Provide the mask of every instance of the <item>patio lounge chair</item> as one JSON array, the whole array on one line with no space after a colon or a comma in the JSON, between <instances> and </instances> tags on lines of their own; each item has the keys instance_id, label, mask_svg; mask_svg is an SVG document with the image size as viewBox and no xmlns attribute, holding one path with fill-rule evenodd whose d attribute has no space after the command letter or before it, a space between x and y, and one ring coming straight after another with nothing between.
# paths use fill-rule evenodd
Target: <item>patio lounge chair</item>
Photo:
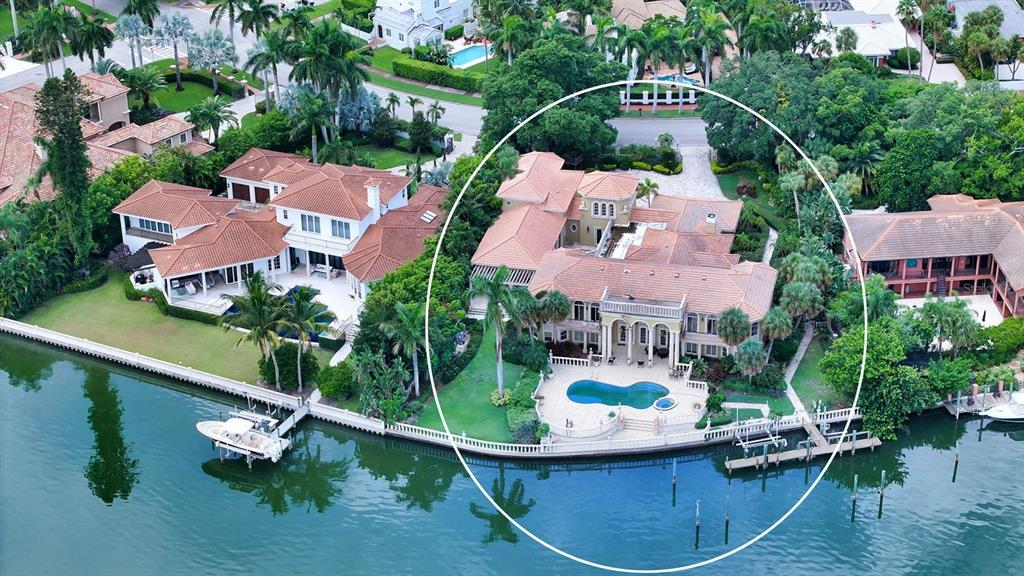
<instances>
[{"instance_id":1,"label":"patio lounge chair","mask_svg":"<svg viewBox=\"0 0 1024 576\"><path fill-rule=\"evenodd\" d=\"M608 365L614 365L616 358L615 356L610 356L608 360Z\"/></svg>"},{"instance_id":2,"label":"patio lounge chair","mask_svg":"<svg viewBox=\"0 0 1024 576\"><path fill-rule=\"evenodd\" d=\"M185 291L190 295L195 295L197 294L197 290L193 282L189 282L185 284Z\"/></svg>"}]
</instances>

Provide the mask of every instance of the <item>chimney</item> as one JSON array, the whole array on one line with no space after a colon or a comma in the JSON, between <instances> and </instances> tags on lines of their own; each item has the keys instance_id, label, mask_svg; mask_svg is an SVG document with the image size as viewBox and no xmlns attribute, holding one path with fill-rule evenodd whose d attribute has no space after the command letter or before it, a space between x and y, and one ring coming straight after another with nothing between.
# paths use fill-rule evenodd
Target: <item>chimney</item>
<instances>
[{"instance_id":1,"label":"chimney","mask_svg":"<svg viewBox=\"0 0 1024 576\"><path fill-rule=\"evenodd\" d=\"M717 230L716 224L717 220L716 214L712 212L709 212L706 217L705 226L705 234L715 234Z\"/></svg>"},{"instance_id":2,"label":"chimney","mask_svg":"<svg viewBox=\"0 0 1024 576\"><path fill-rule=\"evenodd\" d=\"M367 195L367 204L373 211L376 216L375 220L380 217L381 211L380 188L381 180L376 178L370 178L365 182L365 186Z\"/></svg>"}]
</instances>

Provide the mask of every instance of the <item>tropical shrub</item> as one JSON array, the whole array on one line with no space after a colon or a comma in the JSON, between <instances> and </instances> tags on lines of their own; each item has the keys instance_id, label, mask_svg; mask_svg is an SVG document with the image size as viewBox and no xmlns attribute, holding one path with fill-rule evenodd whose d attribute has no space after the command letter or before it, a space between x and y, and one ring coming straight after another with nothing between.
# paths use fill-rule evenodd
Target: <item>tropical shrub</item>
<instances>
[{"instance_id":1,"label":"tropical shrub","mask_svg":"<svg viewBox=\"0 0 1024 576\"><path fill-rule=\"evenodd\" d=\"M316 379L316 384L322 395L329 398L344 399L351 396L356 390L357 383L352 365L347 362L342 362L336 365L324 367L320 372Z\"/></svg>"},{"instance_id":2,"label":"tropical shrub","mask_svg":"<svg viewBox=\"0 0 1024 576\"><path fill-rule=\"evenodd\" d=\"M505 361L525 366L531 370L539 372L547 368L548 360L548 350L544 343L534 339L529 334L524 332L516 336L514 332L507 334L502 343L503 357Z\"/></svg>"},{"instance_id":3,"label":"tropical shrub","mask_svg":"<svg viewBox=\"0 0 1024 576\"><path fill-rule=\"evenodd\" d=\"M651 165L645 162L641 161L632 161L632 168L640 170L651 170Z\"/></svg>"},{"instance_id":4,"label":"tropical shrub","mask_svg":"<svg viewBox=\"0 0 1024 576\"><path fill-rule=\"evenodd\" d=\"M283 389L291 390L298 388L298 377L296 360L297 356L297 345L292 342L283 342L274 352L280 372L280 382ZM260 381L275 383L274 366L273 362L261 357L258 363ZM311 352L303 352L302 357L302 371L304 375L318 374L320 371L319 362Z\"/></svg>"},{"instance_id":5,"label":"tropical shrub","mask_svg":"<svg viewBox=\"0 0 1024 576\"><path fill-rule=\"evenodd\" d=\"M69 294L87 291L97 288L102 285L107 281L109 269L104 264L96 267L90 272L75 279L62 286L59 291L60 294Z\"/></svg>"},{"instance_id":6,"label":"tropical shrub","mask_svg":"<svg viewBox=\"0 0 1024 576\"><path fill-rule=\"evenodd\" d=\"M539 436L540 423L536 413L535 402L532 396L538 382L539 374L531 370L525 370L510 392L506 392L507 402L508 407L506 412L507 422L514 442L531 444L538 442Z\"/></svg>"},{"instance_id":7,"label":"tropical shrub","mask_svg":"<svg viewBox=\"0 0 1024 576\"><path fill-rule=\"evenodd\" d=\"M504 391L500 395L497 389L491 391L490 398L491 404L496 407L501 407L507 405L509 400L509 395L508 391Z\"/></svg>"},{"instance_id":8,"label":"tropical shrub","mask_svg":"<svg viewBox=\"0 0 1024 576\"><path fill-rule=\"evenodd\" d=\"M444 35L446 40L452 41L457 39L463 37L464 33L464 24L459 24L449 28L444 31Z\"/></svg>"},{"instance_id":9,"label":"tropical shrub","mask_svg":"<svg viewBox=\"0 0 1024 576\"><path fill-rule=\"evenodd\" d=\"M888 58L887 63L889 67L906 71L908 62L908 48L900 49L893 55ZM916 68L920 61L920 52L914 48L909 48L909 57L911 68Z\"/></svg>"},{"instance_id":10,"label":"tropical shrub","mask_svg":"<svg viewBox=\"0 0 1024 576\"><path fill-rule=\"evenodd\" d=\"M718 391L709 395L706 400L707 414L712 415L719 413L723 410L723 406L726 399L724 393Z\"/></svg>"},{"instance_id":11,"label":"tropical shrub","mask_svg":"<svg viewBox=\"0 0 1024 576\"><path fill-rule=\"evenodd\" d=\"M397 76L420 81L425 83L449 87L470 92L479 92L481 88L481 83L485 75L477 73L453 69L447 66L421 61L405 56L398 56L393 61L393 71Z\"/></svg>"},{"instance_id":12,"label":"tropical shrub","mask_svg":"<svg viewBox=\"0 0 1024 576\"><path fill-rule=\"evenodd\" d=\"M782 365L770 362L757 374L752 377L750 382L757 389L768 392L775 392L787 389L784 377Z\"/></svg>"}]
</instances>

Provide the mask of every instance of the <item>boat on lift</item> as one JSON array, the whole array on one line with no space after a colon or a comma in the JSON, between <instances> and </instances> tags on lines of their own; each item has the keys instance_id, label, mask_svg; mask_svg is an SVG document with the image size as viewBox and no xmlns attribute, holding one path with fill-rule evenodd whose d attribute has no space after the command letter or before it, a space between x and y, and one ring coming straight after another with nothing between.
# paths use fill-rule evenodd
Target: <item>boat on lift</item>
<instances>
[{"instance_id":1,"label":"boat on lift","mask_svg":"<svg viewBox=\"0 0 1024 576\"><path fill-rule=\"evenodd\" d=\"M987 417L999 422L1016 423L1024 423L1024 392L1018 391L1011 394L1009 402L997 405L980 412L981 416Z\"/></svg>"},{"instance_id":2,"label":"boat on lift","mask_svg":"<svg viewBox=\"0 0 1024 576\"><path fill-rule=\"evenodd\" d=\"M227 421L201 421L196 424L197 431L211 439L216 447L244 456L250 465L253 459L268 459L276 463L290 443L287 439L282 438L275 432L266 431L266 427L262 426L258 427L259 421L244 417L239 413L233 413Z\"/></svg>"}]
</instances>

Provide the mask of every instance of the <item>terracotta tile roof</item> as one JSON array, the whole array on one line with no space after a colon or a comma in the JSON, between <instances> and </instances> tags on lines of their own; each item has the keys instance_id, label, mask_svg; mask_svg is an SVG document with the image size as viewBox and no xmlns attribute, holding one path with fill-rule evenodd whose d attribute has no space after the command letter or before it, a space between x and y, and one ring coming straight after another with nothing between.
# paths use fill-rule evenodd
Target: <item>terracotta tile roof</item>
<instances>
[{"instance_id":1,"label":"terracotta tile roof","mask_svg":"<svg viewBox=\"0 0 1024 576\"><path fill-rule=\"evenodd\" d=\"M167 116L153 122L140 126L132 123L124 127L107 133L95 139L94 142L100 145L111 146L133 138L151 145L156 145L167 139L192 130L195 125L172 116Z\"/></svg>"},{"instance_id":2,"label":"terracotta tile roof","mask_svg":"<svg viewBox=\"0 0 1024 576\"><path fill-rule=\"evenodd\" d=\"M640 0L612 0L611 15L615 21L632 29L640 29L645 21L659 14L669 18L674 16L681 20L685 19L686 7L678 0L654 0L647 2Z\"/></svg>"},{"instance_id":3,"label":"terracotta tile roof","mask_svg":"<svg viewBox=\"0 0 1024 576\"><path fill-rule=\"evenodd\" d=\"M685 301L687 310L709 313L719 313L730 307L739 307L755 321L763 317L771 304L777 272L766 264L745 262L725 268L717 268L649 263L589 256L578 250L561 249L546 252L528 287L534 295L542 291L559 290L573 300L597 302L607 293L608 297L628 298L672 306Z\"/></svg>"},{"instance_id":4,"label":"terracotta tile roof","mask_svg":"<svg viewBox=\"0 0 1024 576\"><path fill-rule=\"evenodd\" d=\"M635 176L624 173L612 173L600 171L586 173L582 178L577 191L580 196L602 200L625 200L635 197L639 179Z\"/></svg>"},{"instance_id":5,"label":"terracotta tile roof","mask_svg":"<svg viewBox=\"0 0 1024 576\"><path fill-rule=\"evenodd\" d=\"M266 175L274 168L298 163L313 166L305 157L293 154L262 149L252 148L231 164L220 173L220 176L253 181L264 181Z\"/></svg>"},{"instance_id":6,"label":"terracotta tile roof","mask_svg":"<svg viewBox=\"0 0 1024 576\"><path fill-rule=\"evenodd\" d=\"M734 232L737 228L742 207L742 201L700 199L696 198L682 198L663 195L657 195L649 208L634 207L630 220L637 222L664 222L669 230L681 233L707 233L707 220L709 214L715 214L716 232Z\"/></svg>"},{"instance_id":7,"label":"terracotta tile roof","mask_svg":"<svg viewBox=\"0 0 1024 576\"><path fill-rule=\"evenodd\" d=\"M203 139L194 135L193 137L184 147L185 150L194 155L198 156L206 154L214 150L216 148Z\"/></svg>"},{"instance_id":8,"label":"terracotta tile roof","mask_svg":"<svg viewBox=\"0 0 1024 576\"><path fill-rule=\"evenodd\" d=\"M424 240L435 233L444 222L445 212L440 208L447 194L447 189L421 184L407 206L391 210L363 233L353 250L343 257L347 272L362 282L373 282L396 269L402 264L418 257L424 251Z\"/></svg>"},{"instance_id":9,"label":"terracotta tile roof","mask_svg":"<svg viewBox=\"0 0 1024 576\"><path fill-rule=\"evenodd\" d=\"M129 88L125 86L111 73L101 75L91 72L78 77L90 92L92 96L90 102L109 99L129 92Z\"/></svg>"},{"instance_id":10,"label":"terracotta tile roof","mask_svg":"<svg viewBox=\"0 0 1024 576\"><path fill-rule=\"evenodd\" d=\"M564 161L558 155L548 152L531 152L520 156L517 166L517 174L500 185L497 196L505 200L509 200L539 204L545 203L552 192L563 192L555 187L556 182L565 184L562 168Z\"/></svg>"},{"instance_id":11,"label":"terracotta tile roof","mask_svg":"<svg viewBox=\"0 0 1024 576\"><path fill-rule=\"evenodd\" d=\"M54 190L47 176L35 191L26 190L27 181L37 172L41 161L34 139L39 132L35 114L35 95L40 88L37 84L28 84L0 94L0 206L15 200L23 195L30 200L51 200L54 196ZM89 171L90 177L96 177L128 153L104 147L91 140L87 142L87 154L92 165ZM81 123L84 137L89 138L103 131L103 127L84 118Z\"/></svg>"},{"instance_id":12,"label":"terracotta tile roof","mask_svg":"<svg viewBox=\"0 0 1024 576\"><path fill-rule=\"evenodd\" d=\"M505 211L486 232L471 260L474 266L496 266L505 265L513 269L536 270L544 254L556 246L565 222L565 217L545 211L534 205L526 205Z\"/></svg>"},{"instance_id":13,"label":"terracotta tile roof","mask_svg":"<svg viewBox=\"0 0 1024 576\"><path fill-rule=\"evenodd\" d=\"M720 267L727 268L739 262L739 254L729 254L734 237L730 234L682 234L664 230L646 229L640 244L632 246L627 250L625 258L629 260L639 260L651 263Z\"/></svg>"},{"instance_id":14,"label":"terracotta tile roof","mask_svg":"<svg viewBox=\"0 0 1024 576\"><path fill-rule=\"evenodd\" d=\"M849 232L856 244L862 260L871 261L992 254L1015 290L1024 289L1024 202L1002 203L997 200L976 200L964 195L939 195L929 199L931 211L899 213L855 214L847 216Z\"/></svg>"},{"instance_id":15,"label":"terracotta tile roof","mask_svg":"<svg viewBox=\"0 0 1024 576\"><path fill-rule=\"evenodd\" d=\"M149 254L162 277L171 278L263 259L270 259L282 253L288 246L284 239L288 227L278 223L272 208L265 206L258 212L240 210L219 218L214 225L205 227L177 241L175 245L150 250Z\"/></svg>"},{"instance_id":16,"label":"terracotta tile roof","mask_svg":"<svg viewBox=\"0 0 1024 576\"><path fill-rule=\"evenodd\" d=\"M112 209L114 213L134 216L167 222L177 229L214 224L240 204L241 200L210 196L209 190L154 180L153 179Z\"/></svg>"},{"instance_id":17,"label":"terracotta tile roof","mask_svg":"<svg viewBox=\"0 0 1024 576\"><path fill-rule=\"evenodd\" d=\"M343 166L328 164L321 166L301 164L297 166L279 165L269 171L264 180L275 182L285 181L288 187L271 201L272 205L352 220L361 220L373 211L368 202L367 187L375 182L379 187L381 203L389 203L411 182L410 178L394 175L389 172L354 166Z\"/></svg>"}]
</instances>

